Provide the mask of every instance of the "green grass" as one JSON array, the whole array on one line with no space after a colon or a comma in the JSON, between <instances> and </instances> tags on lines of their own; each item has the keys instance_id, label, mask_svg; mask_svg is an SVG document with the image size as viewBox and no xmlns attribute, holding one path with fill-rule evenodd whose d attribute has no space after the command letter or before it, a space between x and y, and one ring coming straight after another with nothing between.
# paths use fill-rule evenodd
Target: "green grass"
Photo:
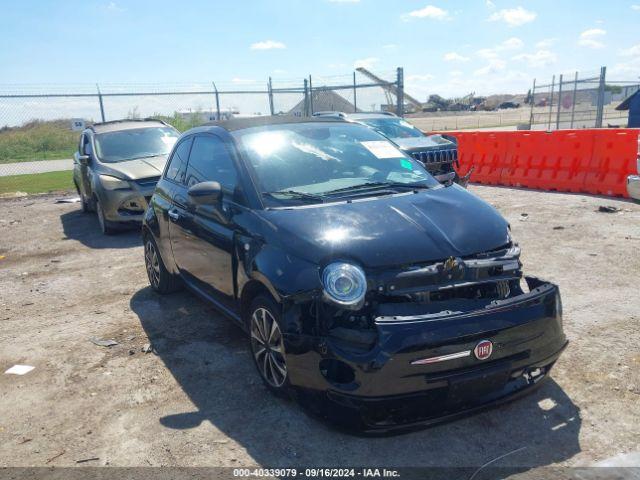
<instances>
[{"instance_id":1,"label":"green grass","mask_svg":"<svg viewBox=\"0 0 640 480\"><path fill-rule=\"evenodd\" d=\"M18 127L6 127L0 128L0 164L29 161L62 159L71 158L77 149L80 132L70 130L71 120L67 119L61 119L52 121L43 121L35 120ZM156 114L151 117L162 120L172 125L181 132L201 124L197 114L191 119L184 119L175 111L173 115L164 115ZM135 118L135 112L130 112L130 118Z\"/></svg>"},{"instance_id":2,"label":"green grass","mask_svg":"<svg viewBox=\"0 0 640 480\"><path fill-rule=\"evenodd\" d=\"M33 121L19 127L5 127L0 129L0 163L8 163L28 161L71 158L76 150L80 133L70 130L70 120L62 119L48 122L38 121Z\"/></svg>"},{"instance_id":3,"label":"green grass","mask_svg":"<svg viewBox=\"0 0 640 480\"><path fill-rule=\"evenodd\" d=\"M61 171L57 172L50 172L38 174L32 174L8 176L0 177L0 194L4 194L16 192L24 192L29 194L44 193L55 191L66 191L74 189L71 171Z\"/></svg>"}]
</instances>

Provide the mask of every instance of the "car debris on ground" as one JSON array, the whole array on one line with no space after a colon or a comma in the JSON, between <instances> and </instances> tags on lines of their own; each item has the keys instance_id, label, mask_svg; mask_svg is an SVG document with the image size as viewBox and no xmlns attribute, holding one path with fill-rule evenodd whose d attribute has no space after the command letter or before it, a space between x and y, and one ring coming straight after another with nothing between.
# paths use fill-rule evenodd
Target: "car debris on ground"
<instances>
[{"instance_id":1,"label":"car debris on ground","mask_svg":"<svg viewBox=\"0 0 640 480\"><path fill-rule=\"evenodd\" d=\"M17 364L8 369L4 372L5 374L22 375L26 374L35 369L35 367L27 365L19 365Z\"/></svg>"},{"instance_id":2,"label":"car debris on ground","mask_svg":"<svg viewBox=\"0 0 640 480\"><path fill-rule=\"evenodd\" d=\"M604 213L616 213L621 212L621 209L617 207L613 206L606 206L602 205L598 208L597 212Z\"/></svg>"},{"instance_id":3,"label":"car debris on ground","mask_svg":"<svg viewBox=\"0 0 640 480\"><path fill-rule=\"evenodd\" d=\"M118 344L119 343L114 340L110 339L99 339L95 337L93 337L89 339L93 343L98 346L107 347L118 345Z\"/></svg>"}]
</instances>

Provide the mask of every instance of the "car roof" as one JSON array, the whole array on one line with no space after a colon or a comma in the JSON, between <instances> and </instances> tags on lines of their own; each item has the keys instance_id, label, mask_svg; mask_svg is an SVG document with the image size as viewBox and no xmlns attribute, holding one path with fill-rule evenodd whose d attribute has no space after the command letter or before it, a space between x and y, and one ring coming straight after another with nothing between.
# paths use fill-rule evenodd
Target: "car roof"
<instances>
[{"instance_id":1,"label":"car roof","mask_svg":"<svg viewBox=\"0 0 640 480\"><path fill-rule=\"evenodd\" d=\"M354 113L352 114L346 114L346 118L353 120L371 119L372 118L376 119L381 118L389 119L392 118L400 118L396 116L384 113Z\"/></svg>"},{"instance_id":2,"label":"car roof","mask_svg":"<svg viewBox=\"0 0 640 480\"><path fill-rule=\"evenodd\" d=\"M124 120L119 120L95 123L87 127L97 133L102 133L142 128L155 127L169 127L171 126L160 120L150 119L137 120L128 119Z\"/></svg>"},{"instance_id":3,"label":"car roof","mask_svg":"<svg viewBox=\"0 0 640 480\"><path fill-rule=\"evenodd\" d=\"M349 120L359 120L373 118L399 118L391 112L359 112L349 113L337 111L321 111L314 113L314 117L336 117L343 118Z\"/></svg>"},{"instance_id":4,"label":"car roof","mask_svg":"<svg viewBox=\"0 0 640 480\"><path fill-rule=\"evenodd\" d=\"M256 127L272 125L287 124L314 123L345 123L343 119L331 117L309 117L279 116L264 116L241 118L234 118L227 120L209 122L193 130L207 130L207 127L217 126L229 131L233 131Z\"/></svg>"}]
</instances>

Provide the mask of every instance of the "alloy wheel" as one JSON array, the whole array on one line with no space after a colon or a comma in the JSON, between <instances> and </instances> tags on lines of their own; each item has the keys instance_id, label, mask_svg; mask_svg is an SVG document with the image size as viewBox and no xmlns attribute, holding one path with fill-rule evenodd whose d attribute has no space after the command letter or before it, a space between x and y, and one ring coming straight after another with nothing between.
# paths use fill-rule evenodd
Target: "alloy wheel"
<instances>
[{"instance_id":1,"label":"alloy wheel","mask_svg":"<svg viewBox=\"0 0 640 480\"><path fill-rule=\"evenodd\" d=\"M145 244L145 260L146 268L149 280L151 284L154 288L158 288L160 279L160 269L159 258L155 246L151 240L148 240Z\"/></svg>"},{"instance_id":2,"label":"alloy wheel","mask_svg":"<svg viewBox=\"0 0 640 480\"><path fill-rule=\"evenodd\" d=\"M266 308L258 308L253 313L251 319L251 343L253 352L259 371L266 382L271 386L275 388L280 388L285 383L287 376L287 371L282 334L280 329L272 314Z\"/></svg>"}]
</instances>

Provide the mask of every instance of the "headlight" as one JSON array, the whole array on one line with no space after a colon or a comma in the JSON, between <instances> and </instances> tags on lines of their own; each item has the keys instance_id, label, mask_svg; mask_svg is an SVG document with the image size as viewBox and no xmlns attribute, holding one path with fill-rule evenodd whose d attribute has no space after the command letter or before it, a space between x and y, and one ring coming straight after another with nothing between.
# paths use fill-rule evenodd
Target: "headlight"
<instances>
[{"instance_id":1,"label":"headlight","mask_svg":"<svg viewBox=\"0 0 640 480\"><path fill-rule=\"evenodd\" d=\"M127 181L119 179L115 177L107 175L99 175L100 181L102 185L105 189L110 191L115 190L128 189L131 187Z\"/></svg>"},{"instance_id":2,"label":"headlight","mask_svg":"<svg viewBox=\"0 0 640 480\"><path fill-rule=\"evenodd\" d=\"M337 262L329 265L324 269L322 276L325 297L331 301L345 308L356 310L362 307L366 292L366 278L362 269L355 265L347 263Z\"/></svg>"}]
</instances>

